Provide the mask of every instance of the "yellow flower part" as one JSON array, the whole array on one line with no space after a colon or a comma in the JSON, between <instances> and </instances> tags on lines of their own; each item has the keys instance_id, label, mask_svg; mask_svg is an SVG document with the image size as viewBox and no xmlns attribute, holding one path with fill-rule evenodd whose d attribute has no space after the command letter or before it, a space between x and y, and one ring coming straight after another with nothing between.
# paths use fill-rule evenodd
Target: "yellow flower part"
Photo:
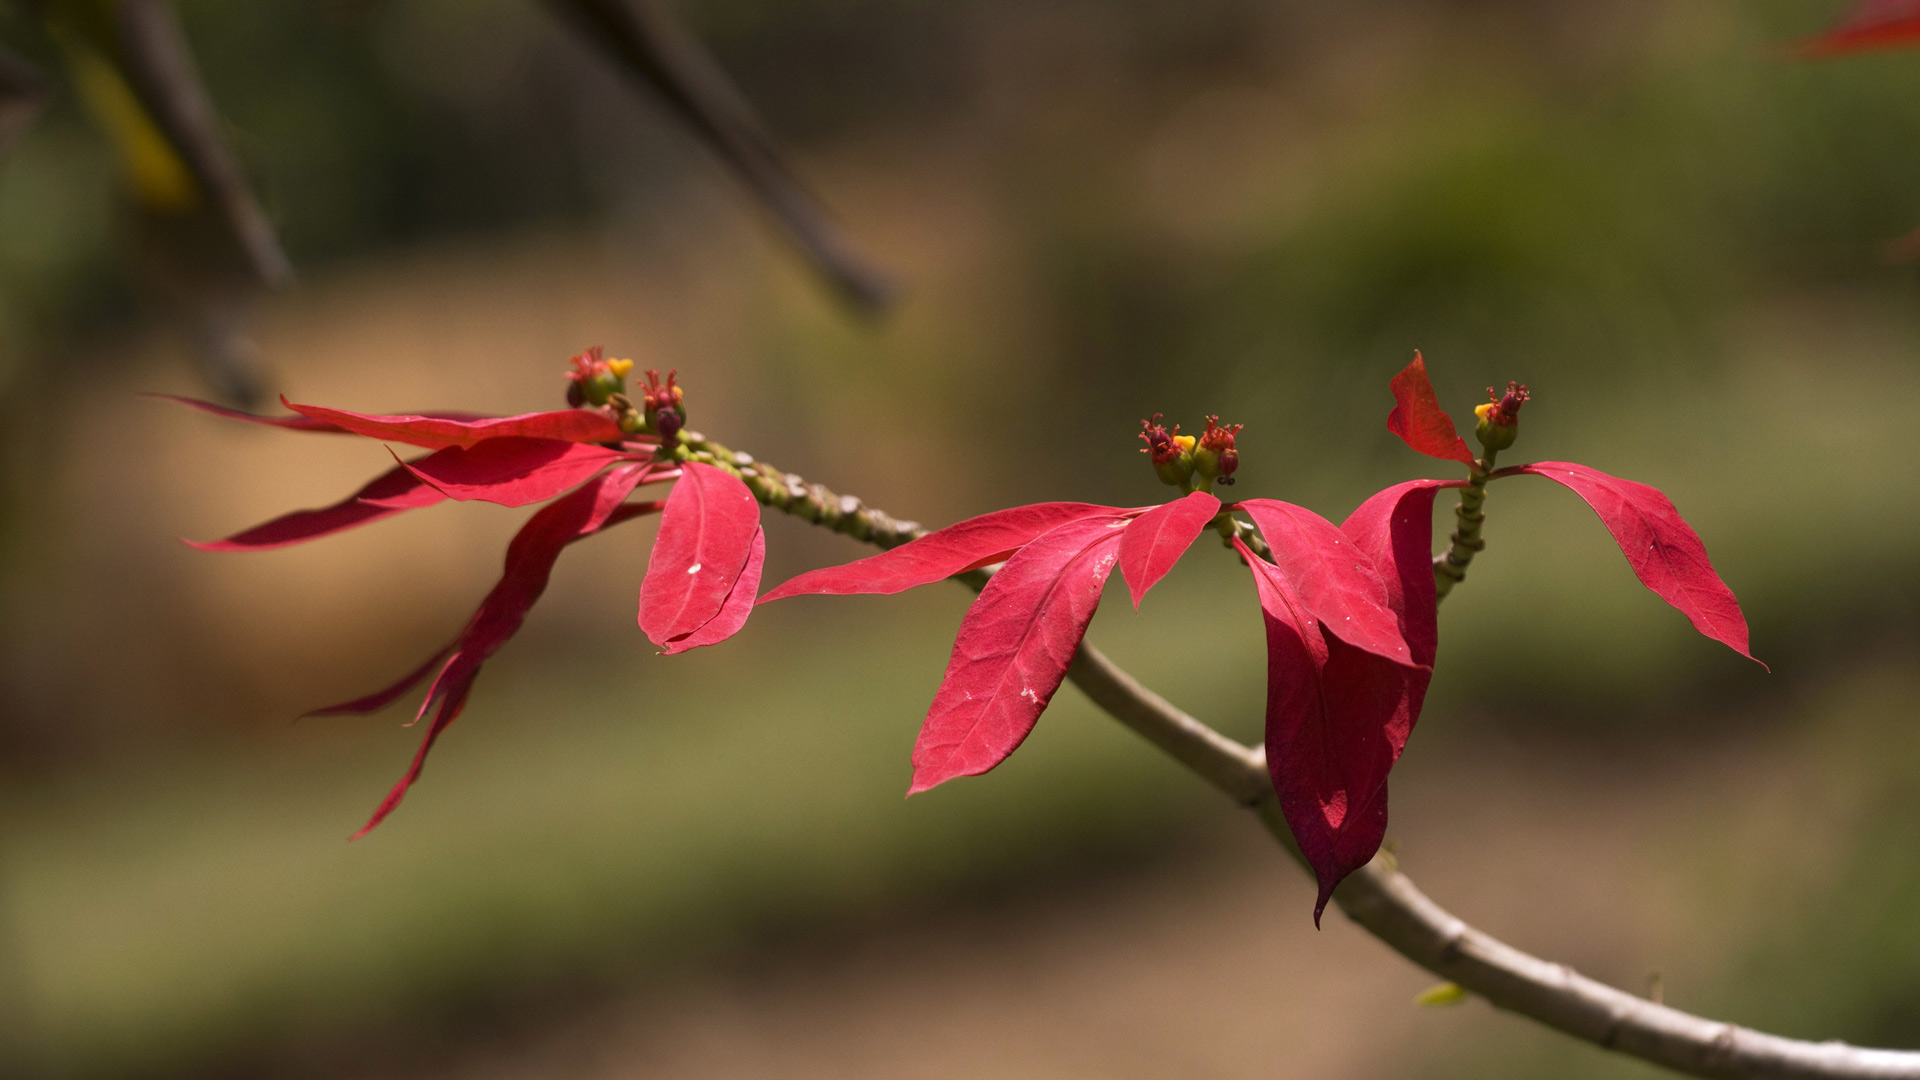
<instances>
[{"instance_id":1,"label":"yellow flower part","mask_svg":"<svg viewBox=\"0 0 1920 1080\"><path fill-rule=\"evenodd\" d=\"M1173 437L1173 441L1180 446L1182 452L1191 452L1196 444L1196 437L1189 435L1177 435Z\"/></svg>"},{"instance_id":2,"label":"yellow flower part","mask_svg":"<svg viewBox=\"0 0 1920 1080\"><path fill-rule=\"evenodd\" d=\"M607 368L616 377L624 379L634 366L634 361L630 359L616 359L607 361Z\"/></svg>"}]
</instances>

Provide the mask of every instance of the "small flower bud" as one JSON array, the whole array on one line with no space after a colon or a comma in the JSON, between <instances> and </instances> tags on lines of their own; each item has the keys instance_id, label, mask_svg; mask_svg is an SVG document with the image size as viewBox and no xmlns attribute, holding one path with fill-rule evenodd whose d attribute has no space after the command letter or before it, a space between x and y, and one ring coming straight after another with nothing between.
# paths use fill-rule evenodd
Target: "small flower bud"
<instances>
[{"instance_id":1,"label":"small flower bud","mask_svg":"<svg viewBox=\"0 0 1920 1080\"><path fill-rule=\"evenodd\" d=\"M677 371L669 371L664 383L660 382L658 370L649 370L645 373L647 384L643 389L644 403L644 416L647 428L669 439L684 427L686 420L682 389L676 385ZM662 428L664 413L672 412L672 434Z\"/></svg>"},{"instance_id":2,"label":"small flower bud","mask_svg":"<svg viewBox=\"0 0 1920 1080\"><path fill-rule=\"evenodd\" d=\"M1194 437L1179 435L1179 426L1175 425L1171 432L1158 423L1163 415L1155 413L1152 418L1141 421L1142 431L1138 437L1147 444L1141 452L1148 454L1159 479L1170 486L1183 487L1191 478L1194 468Z\"/></svg>"},{"instance_id":3,"label":"small flower bud","mask_svg":"<svg viewBox=\"0 0 1920 1080\"><path fill-rule=\"evenodd\" d=\"M1231 486L1238 462L1235 438L1245 425L1219 425L1217 414L1205 417L1206 427L1199 439L1193 455L1195 471L1204 479L1211 482L1217 479L1221 484Z\"/></svg>"},{"instance_id":4,"label":"small flower bud","mask_svg":"<svg viewBox=\"0 0 1920 1080\"><path fill-rule=\"evenodd\" d=\"M1476 435L1483 448L1490 452L1502 451L1512 446L1517 436L1518 415L1521 406L1531 398L1527 386L1509 381L1504 395L1489 387L1489 402L1475 408L1477 418Z\"/></svg>"},{"instance_id":5,"label":"small flower bud","mask_svg":"<svg viewBox=\"0 0 1920 1080\"><path fill-rule=\"evenodd\" d=\"M567 373L568 384L567 395L568 404L574 407L605 405L611 396L626 392L626 376L633 366L632 360L605 360L600 346L596 346L572 358L574 370Z\"/></svg>"}]
</instances>

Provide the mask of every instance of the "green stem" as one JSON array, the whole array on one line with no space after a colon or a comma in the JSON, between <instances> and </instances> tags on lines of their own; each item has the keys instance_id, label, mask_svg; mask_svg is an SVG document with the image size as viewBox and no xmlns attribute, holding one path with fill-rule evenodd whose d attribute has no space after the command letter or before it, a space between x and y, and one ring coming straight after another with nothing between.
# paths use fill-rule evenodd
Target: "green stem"
<instances>
[{"instance_id":1,"label":"green stem","mask_svg":"<svg viewBox=\"0 0 1920 1080\"><path fill-rule=\"evenodd\" d=\"M1486 450L1483 457L1471 465L1469 483L1462 491L1455 511L1458 523L1450 537L1448 549L1434 560L1433 568L1438 599L1443 600L1455 584L1463 580L1467 569L1475 555L1486 547L1481 532L1485 517L1486 486L1493 471L1496 451Z\"/></svg>"}]
</instances>

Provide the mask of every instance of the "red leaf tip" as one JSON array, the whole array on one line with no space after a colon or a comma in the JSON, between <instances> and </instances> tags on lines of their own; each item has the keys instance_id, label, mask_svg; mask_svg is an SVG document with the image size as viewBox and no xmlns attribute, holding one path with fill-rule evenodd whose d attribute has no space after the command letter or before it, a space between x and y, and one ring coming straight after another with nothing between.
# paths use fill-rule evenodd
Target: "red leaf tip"
<instances>
[{"instance_id":1,"label":"red leaf tip","mask_svg":"<svg viewBox=\"0 0 1920 1080\"><path fill-rule=\"evenodd\" d=\"M1451 418L1440 406L1420 353L1416 351L1414 358L1389 384L1397 402L1387 420L1388 429L1416 451L1434 457L1472 465L1476 458L1458 434Z\"/></svg>"}]
</instances>

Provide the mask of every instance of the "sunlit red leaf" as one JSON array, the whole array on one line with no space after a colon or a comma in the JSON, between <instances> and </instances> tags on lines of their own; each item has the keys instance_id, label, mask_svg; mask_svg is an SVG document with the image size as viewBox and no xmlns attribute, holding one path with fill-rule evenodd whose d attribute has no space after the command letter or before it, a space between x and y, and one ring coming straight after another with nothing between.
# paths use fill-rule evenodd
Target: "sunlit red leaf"
<instances>
[{"instance_id":1,"label":"sunlit red leaf","mask_svg":"<svg viewBox=\"0 0 1920 1080\"><path fill-rule=\"evenodd\" d=\"M1397 403L1388 418L1388 428L1414 450L1432 457L1472 464L1476 458L1459 435L1451 418L1440 406L1420 355L1417 351L1413 361L1389 383Z\"/></svg>"},{"instance_id":2,"label":"sunlit red leaf","mask_svg":"<svg viewBox=\"0 0 1920 1080\"><path fill-rule=\"evenodd\" d=\"M894 594L1006 559L1017 549L1041 535L1073 521L1131 511L1089 504L1064 502L1035 504L986 514L949 526L882 554L798 575L760 598L760 603L798 595Z\"/></svg>"},{"instance_id":3,"label":"sunlit red leaf","mask_svg":"<svg viewBox=\"0 0 1920 1080\"><path fill-rule=\"evenodd\" d=\"M1371 556L1332 523L1304 508L1277 500L1253 499L1236 504L1252 518L1272 551L1274 561L1287 578L1304 610L1321 620L1343 640L1400 664L1415 664L1394 611L1389 605L1388 589Z\"/></svg>"},{"instance_id":4,"label":"sunlit red leaf","mask_svg":"<svg viewBox=\"0 0 1920 1080\"><path fill-rule=\"evenodd\" d=\"M333 423L301 415L274 417L256 415L202 400L167 394L150 394L145 396L170 401L221 417L245 422L294 430L328 433L350 434L349 430ZM466 422L490 419L484 415L465 412L431 412L422 415L428 418Z\"/></svg>"},{"instance_id":5,"label":"sunlit red leaf","mask_svg":"<svg viewBox=\"0 0 1920 1080\"><path fill-rule=\"evenodd\" d=\"M557 555L569 544L606 526L644 475L646 465L635 464L604 473L533 514L508 547L503 574L455 642L416 715L417 720L434 711L426 734L407 772L382 801L368 822L353 838L365 836L391 813L420 774L425 758L439 736L460 714L483 663L518 631L528 611L544 591ZM370 710L391 701L416 681L432 662L398 684L376 694L317 712L328 713Z\"/></svg>"},{"instance_id":6,"label":"sunlit red leaf","mask_svg":"<svg viewBox=\"0 0 1920 1080\"><path fill-rule=\"evenodd\" d=\"M1819 57L1910 45L1920 41L1920 0L1866 0L1854 7L1841 23L1825 33L1801 43L1800 52L1807 57Z\"/></svg>"},{"instance_id":7,"label":"sunlit red leaf","mask_svg":"<svg viewBox=\"0 0 1920 1080\"><path fill-rule=\"evenodd\" d=\"M1119 566L1136 609L1149 589L1167 573L1218 513L1221 503L1213 495L1197 491L1139 515L1126 528L1118 552Z\"/></svg>"},{"instance_id":8,"label":"sunlit red leaf","mask_svg":"<svg viewBox=\"0 0 1920 1080\"><path fill-rule=\"evenodd\" d=\"M479 500L514 507L545 501L571 488L613 462L632 455L592 443L575 443L553 439L510 436L488 439L471 447L448 447L406 466L413 474L447 497L461 501Z\"/></svg>"},{"instance_id":9,"label":"sunlit red leaf","mask_svg":"<svg viewBox=\"0 0 1920 1080\"><path fill-rule=\"evenodd\" d=\"M1339 528L1357 547L1371 558L1387 589L1389 607L1399 616L1401 632L1415 664L1431 667L1437 652L1437 601L1433 567L1432 511L1434 499L1440 489L1466 487L1466 481L1422 479L1405 482L1380 491L1361 504ZM1412 706L1417 716L1419 704L1417 697Z\"/></svg>"},{"instance_id":10,"label":"sunlit red leaf","mask_svg":"<svg viewBox=\"0 0 1920 1080\"><path fill-rule=\"evenodd\" d=\"M760 530L758 502L741 479L711 465L688 463L667 500L640 593L638 623L650 640L663 649L695 632L719 614L740 579Z\"/></svg>"},{"instance_id":11,"label":"sunlit red leaf","mask_svg":"<svg viewBox=\"0 0 1920 1080\"><path fill-rule=\"evenodd\" d=\"M454 420L422 415L371 415L289 402L283 397L282 404L300 414L362 436L436 449L470 447L486 439L510 437L542 438L585 443L617 442L627 438L610 418L599 412L581 408L480 420Z\"/></svg>"},{"instance_id":12,"label":"sunlit red leaf","mask_svg":"<svg viewBox=\"0 0 1920 1080\"><path fill-rule=\"evenodd\" d=\"M1663 493L1648 485L1617 478L1578 463L1549 461L1500 470L1500 475L1530 474L1556 481L1577 493L1599 516L1643 584L1685 615L1701 634L1721 642L1750 659L1748 625L1733 593L1712 567L1702 541Z\"/></svg>"},{"instance_id":13,"label":"sunlit red leaf","mask_svg":"<svg viewBox=\"0 0 1920 1080\"><path fill-rule=\"evenodd\" d=\"M730 637L742 628L753 610L765 560L765 539L763 529L756 528L752 540L749 556L735 584L716 615L699 628L684 636L670 641L664 651L668 655L720 642Z\"/></svg>"},{"instance_id":14,"label":"sunlit red leaf","mask_svg":"<svg viewBox=\"0 0 1920 1080\"><path fill-rule=\"evenodd\" d=\"M445 496L419 480L403 464L381 475L341 502L324 508L292 512L219 541L209 542L184 541L191 546L205 551L263 551L292 545L360 526L398 514L408 509L430 506L445 500Z\"/></svg>"},{"instance_id":15,"label":"sunlit red leaf","mask_svg":"<svg viewBox=\"0 0 1920 1080\"><path fill-rule=\"evenodd\" d=\"M956 777L984 773L998 764L1023 741L1059 686L1096 609L1130 516L1111 513L1066 523L1021 547L989 581L963 619L944 677L915 745L910 795Z\"/></svg>"}]
</instances>

